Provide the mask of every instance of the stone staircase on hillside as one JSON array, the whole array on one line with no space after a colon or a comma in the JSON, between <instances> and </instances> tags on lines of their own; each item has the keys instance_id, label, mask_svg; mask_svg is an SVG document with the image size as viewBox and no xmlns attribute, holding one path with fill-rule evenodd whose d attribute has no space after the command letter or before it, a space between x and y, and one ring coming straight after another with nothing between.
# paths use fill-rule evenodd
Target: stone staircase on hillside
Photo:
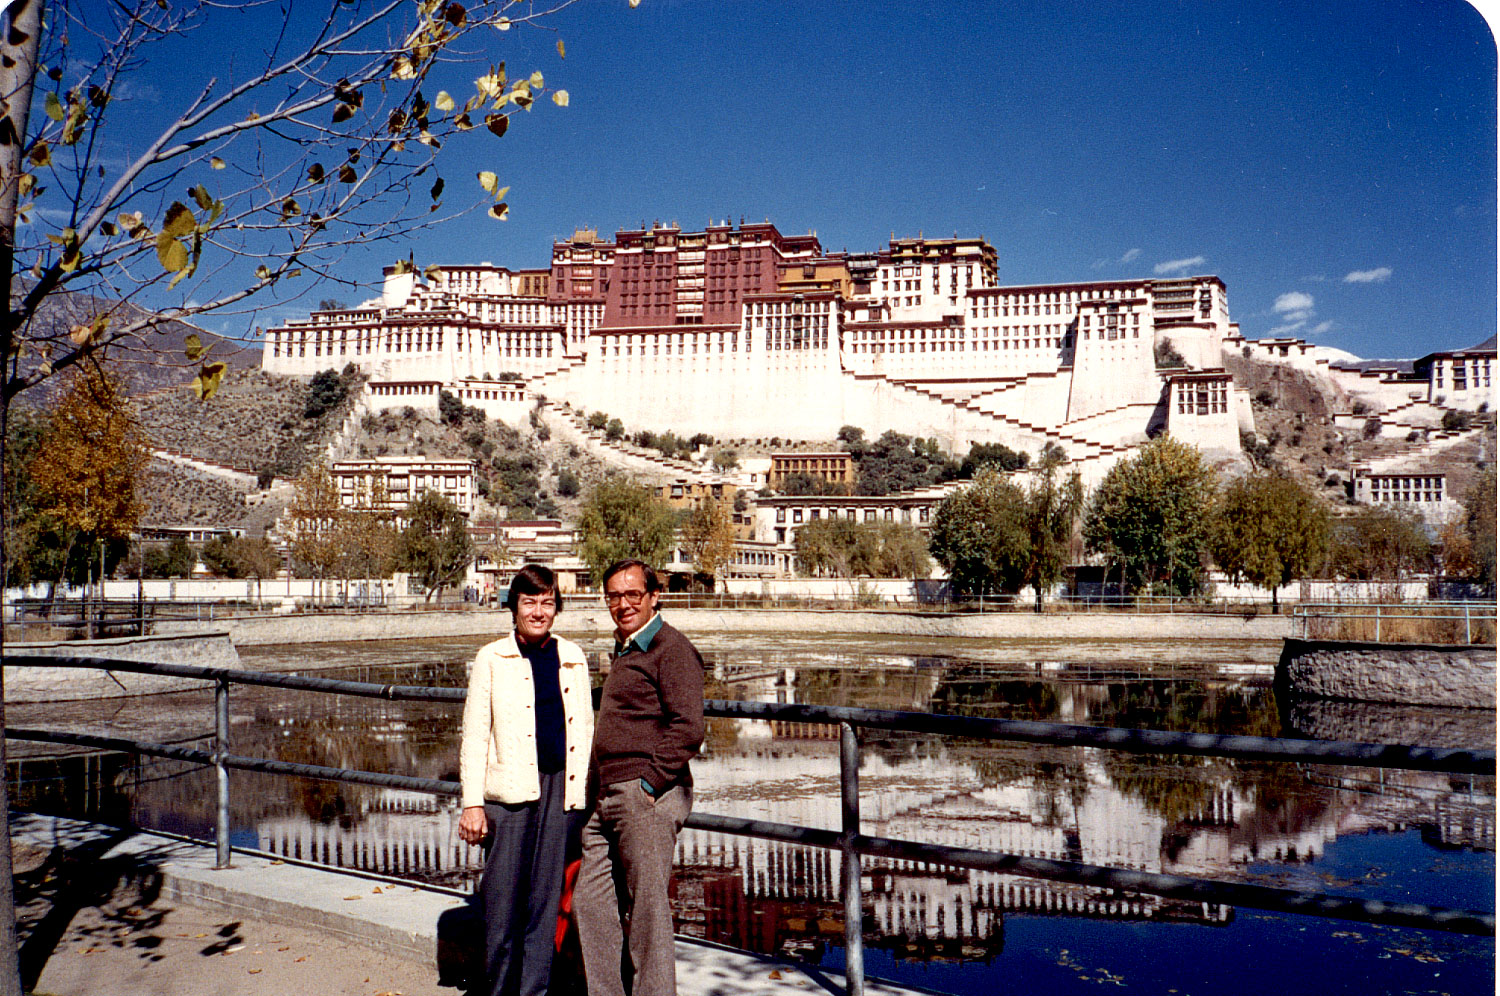
<instances>
[{"instance_id":1,"label":"stone staircase on hillside","mask_svg":"<svg viewBox=\"0 0 1500 996\"><path fill-rule=\"evenodd\" d=\"M254 488L258 479L255 471L248 468L227 466L174 450L162 448L155 448L150 452L153 459L191 468L203 473L243 486Z\"/></svg>"},{"instance_id":2,"label":"stone staircase on hillside","mask_svg":"<svg viewBox=\"0 0 1500 996\"><path fill-rule=\"evenodd\" d=\"M844 374L859 380L876 380L952 409L972 414L989 423L1031 436L1033 445L1039 452L1050 441L1062 448L1070 460L1080 460L1085 458L1116 455L1131 447L1123 444L1104 443L1028 422L997 412L987 411L969 402L958 402L944 396L941 391L930 390L918 382L899 382L878 374L865 374L844 370Z\"/></svg>"},{"instance_id":3,"label":"stone staircase on hillside","mask_svg":"<svg viewBox=\"0 0 1500 996\"><path fill-rule=\"evenodd\" d=\"M562 426L569 441L578 443L604 461L635 472L644 472L658 477L687 478L695 483L709 483L720 478L699 464L667 457L655 450L638 446L625 440L607 440L602 431L589 428L579 413L548 401L542 405L543 412Z\"/></svg>"}]
</instances>

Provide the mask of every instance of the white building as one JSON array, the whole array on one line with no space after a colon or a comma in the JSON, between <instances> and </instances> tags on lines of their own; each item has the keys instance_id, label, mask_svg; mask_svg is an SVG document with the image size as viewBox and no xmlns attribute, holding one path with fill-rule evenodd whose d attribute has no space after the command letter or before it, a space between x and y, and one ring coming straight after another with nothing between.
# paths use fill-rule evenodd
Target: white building
<instances>
[{"instance_id":1,"label":"white building","mask_svg":"<svg viewBox=\"0 0 1500 996\"><path fill-rule=\"evenodd\" d=\"M815 236L785 236L772 225L740 223L686 233L673 224L620 231L610 242L587 230L554 245L550 271L510 270L488 264L445 267L430 276L388 268L381 297L354 309L324 312L264 332L264 368L303 376L351 362L369 374L372 404L432 408L443 389L501 419L515 420L538 395L619 418L633 428L796 439L829 439L846 423L876 435L887 428L938 440L951 451L963 452L974 442L1000 442L1027 453L1058 445L1092 482L1127 450L1160 429L1224 456L1239 453L1239 429L1250 421L1248 400L1223 369L1224 340L1239 342L1222 281L1213 276L1012 286L997 285L994 248L981 238L895 239L877 254L825 254ZM1158 371L1155 349L1170 341L1187 367Z\"/></svg>"}]
</instances>

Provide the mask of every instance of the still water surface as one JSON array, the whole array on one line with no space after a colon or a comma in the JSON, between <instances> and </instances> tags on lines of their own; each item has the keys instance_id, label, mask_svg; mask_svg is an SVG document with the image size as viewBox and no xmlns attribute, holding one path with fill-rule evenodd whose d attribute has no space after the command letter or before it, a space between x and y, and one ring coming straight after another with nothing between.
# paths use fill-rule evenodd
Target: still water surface
<instances>
[{"instance_id":1,"label":"still water surface","mask_svg":"<svg viewBox=\"0 0 1500 996\"><path fill-rule=\"evenodd\" d=\"M872 732L862 740L861 805L865 833L1095 864L1494 911L1494 784L1438 775L1192 758L1164 758ZM1494 941L1180 902L937 866L868 858L864 868L867 973L952 993L1089 992L1118 987L1153 993L1493 993ZM726 636L697 640L711 668L710 696L1192 731L1467 745L1494 744L1494 714L1356 707L1279 710L1269 682L1278 644L1188 641L1026 641ZM454 885L472 882L480 855L457 841L455 803L409 793L232 772L235 844ZM842 967L839 862L827 852L687 830L681 839L676 892L680 931L714 941ZM237 686L231 694L235 753L455 779L459 708L448 704L396 703ZM834 829L839 826L837 738L828 728L711 719L704 757L695 763L696 810ZM170 762L23 757L40 750L17 744L23 755L10 772L22 806L212 837L213 789L209 773ZM359 680L462 686L479 638L244 649L246 668L302 668ZM211 694L187 694L10 709L9 721L171 742L201 737L211 729ZM602 655L608 641L595 640L584 648Z\"/></svg>"}]
</instances>

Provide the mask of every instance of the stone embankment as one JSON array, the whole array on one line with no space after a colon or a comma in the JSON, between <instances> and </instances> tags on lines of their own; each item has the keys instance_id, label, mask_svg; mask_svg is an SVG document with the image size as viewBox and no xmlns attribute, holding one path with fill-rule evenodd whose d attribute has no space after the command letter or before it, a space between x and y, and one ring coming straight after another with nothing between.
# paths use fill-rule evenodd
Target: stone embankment
<instances>
[{"instance_id":1,"label":"stone embankment","mask_svg":"<svg viewBox=\"0 0 1500 996\"><path fill-rule=\"evenodd\" d=\"M1286 639L1275 677L1278 696L1349 700L1454 708L1496 710L1496 646L1454 646L1419 644L1367 643Z\"/></svg>"},{"instance_id":2,"label":"stone embankment","mask_svg":"<svg viewBox=\"0 0 1500 996\"><path fill-rule=\"evenodd\" d=\"M1051 613L1039 615L1028 613L947 614L881 611L718 609L672 609L666 613L672 624L690 635L720 632L889 635L922 638L1093 639L1148 639L1279 640L1292 634L1292 617L1191 614ZM500 609L445 612L332 613L236 618L213 623L227 628L236 646L475 636L508 631L509 615ZM570 602L556 625L560 633L571 636L603 636L614 628L602 603Z\"/></svg>"},{"instance_id":3,"label":"stone embankment","mask_svg":"<svg viewBox=\"0 0 1500 996\"><path fill-rule=\"evenodd\" d=\"M37 655L49 657L82 656L209 666L240 667L240 659L227 630L98 640L39 643L7 643L6 656ZM5 701L11 703L69 701L162 693L183 690L182 679L156 675L106 671L91 667L4 666Z\"/></svg>"}]
</instances>

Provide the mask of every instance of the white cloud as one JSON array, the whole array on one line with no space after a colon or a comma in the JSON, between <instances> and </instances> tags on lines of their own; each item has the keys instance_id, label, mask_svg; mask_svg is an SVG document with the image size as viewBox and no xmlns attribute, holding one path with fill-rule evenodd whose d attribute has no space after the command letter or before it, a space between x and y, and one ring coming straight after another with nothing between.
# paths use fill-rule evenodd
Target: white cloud
<instances>
[{"instance_id":1,"label":"white cloud","mask_svg":"<svg viewBox=\"0 0 1500 996\"><path fill-rule=\"evenodd\" d=\"M1382 266L1374 269L1351 271L1342 279L1346 283L1366 283L1383 282L1390 278L1393 272L1391 267Z\"/></svg>"},{"instance_id":2,"label":"white cloud","mask_svg":"<svg viewBox=\"0 0 1500 996\"><path fill-rule=\"evenodd\" d=\"M1312 334L1322 334L1331 330L1335 324L1330 320L1326 320L1319 323L1311 329Z\"/></svg>"},{"instance_id":3,"label":"white cloud","mask_svg":"<svg viewBox=\"0 0 1500 996\"><path fill-rule=\"evenodd\" d=\"M1123 254L1119 261L1121 263L1129 263L1141 255L1142 250L1138 248L1131 248Z\"/></svg>"},{"instance_id":4,"label":"white cloud","mask_svg":"<svg viewBox=\"0 0 1500 996\"><path fill-rule=\"evenodd\" d=\"M1305 327L1314 314L1314 299L1311 295L1301 291L1293 291L1281 294L1275 300L1272 310L1283 325L1271 330L1270 334L1280 336L1295 332Z\"/></svg>"},{"instance_id":5,"label":"white cloud","mask_svg":"<svg viewBox=\"0 0 1500 996\"><path fill-rule=\"evenodd\" d=\"M1285 315L1290 312L1313 311L1313 296L1297 291L1289 291L1277 299L1277 303L1270 308L1279 315Z\"/></svg>"},{"instance_id":6,"label":"white cloud","mask_svg":"<svg viewBox=\"0 0 1500 996\"><path fill-rule=\"evenodd\" d=\"M1154 265L1153 272L1158 275L1174 273L1180 273L1204 264L1207 260L1202 255L1194 257L1167 261Z\"/></svg>"}]
</instances>

